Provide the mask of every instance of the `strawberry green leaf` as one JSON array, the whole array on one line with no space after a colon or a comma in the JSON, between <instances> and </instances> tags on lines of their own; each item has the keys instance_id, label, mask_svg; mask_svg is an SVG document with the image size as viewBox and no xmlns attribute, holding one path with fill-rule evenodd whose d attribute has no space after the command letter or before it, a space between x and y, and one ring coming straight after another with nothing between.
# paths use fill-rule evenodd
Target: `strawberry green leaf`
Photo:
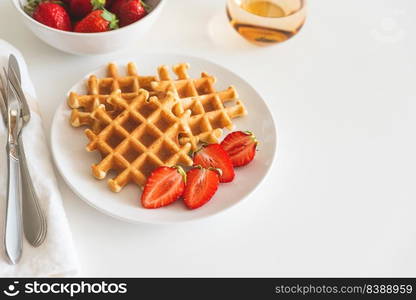
<instances>
[{"instance_id":1,"label":"strawberry green leaf","mask_svg":"<svg viewBox=\"0 0 416 300\"><path fill-rule=\"evenodd\" d=\"M109 28L112 29L117 29L118 27L118 20L116 16L112 13L105 9L103 9L103 13L101 15L103 19L109 22Z\"/></svg>"},{"instance_id":2,"label":"strawberry green leaf","mask_svg":"<svg viewBox=\"0 0 416 300\"><path fill-rule=\"evenodd\" d=\"M178 165L179 166L174 166L174 168L176 168L178 172L182 177L185 184L186 184L187 180L187 176L186 173L182 167Z\"/></svg>"},{"instance_id":3,"label":"strawberry green leaf","mask_svg":"<svg viewBox=\"0 0 416 300\"><path fill-rule=\"evenodd\" d=\"M250 136L254 143L255 142L256 144L260 144L259 143L256 137L253 133L254 132L252 132L248 130L245 130L247 131L243 131L249 136Z\"/></svg>"},{"instance_id":4,"label":"strawberry green leaf","mask_svg":"<svg viewBox=\"0 0 416 300\"><path fill-rule=\"evenodd\" d=\"M91 4L92 4L94 10L103 9L105 5L106 1L107 0L91 0Z\"/></svg>"},{"instance_id":5,"label":"strawberry green leaf","mask_svg":"<svg viewBox=\"0 0 416 300\"><path fill-rule=\"evenodd\" d=\"M149 12L151 10L151 6L145 2L141 0L142 1L140 1L142 5L146 11L147 12Z\"/></svg>"},{"instance_id":6,"label":"strawberry green leaf","mask_svg":"<svg viewBox=\"0 0 416 300\"><path fill-rule=\"evenodd\" d=\"M47 2L54 3L59 5L64 6L64 4L62 1L56 0L28 0L26 4L23 9L28 15L32 16L34 12L39 5L40 3Z\"/></svg>"},{"instance_id":7,"label":"strawberry green leaf","mask_svg":"<svg viewBox=\"0 0 416 300\"><path fill-rule=\"evenodd\" d=\"M41 0L28 0L26 5L24 6L24 10L27 14L32 15L34 11L41 2L44 2Z\"/></svg>"}]
</instances>

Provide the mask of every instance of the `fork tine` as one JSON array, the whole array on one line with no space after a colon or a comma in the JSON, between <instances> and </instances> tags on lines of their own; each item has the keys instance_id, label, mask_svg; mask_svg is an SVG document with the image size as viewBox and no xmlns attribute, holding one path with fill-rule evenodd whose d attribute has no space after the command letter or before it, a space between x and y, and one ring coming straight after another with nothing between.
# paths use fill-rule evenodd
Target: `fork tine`
<instances>
[{"instance_id":1,"label":"fork tine","mask_svg":"<svg viewBox=\"0 0 416 300\"><path fill-rule=\"evenodd\" d=\"M6 124L7 121L7 109L5 104L5 100L1 94L0 95L0 109L3 120Z\"/></svg>"},{"instance_id":2,"label":"fork tine","mask_svg":"<svg viewBox=\"0 0 416 300\"><path fill-rule=\"evenodd\" d=\"M2 75L1 77L1 71L0 74L0 108L3 119L3 120L6 124L7 120L7 105L6 98L5 85L4 80Z\"/></svg>"},{"instance_id":3,"label":"fork tine","mask_svg":"<svg viewBox=\"0 0 416 300\"><path fill-rule=\"evenodd\" d=\"M6 90L6 84L4 80L4 78L1 73L0 71L0 90L1 96L4 98L2 99L6 99L6 93L5 88Z\"/></svg>"},{"instance_id":4,"label":"fork tine","mask_svg":"<svg viewBox=\"0 0 416 300\"><path fill-rule=\"evenodd\" d=\"M22 110L23 117L26 122L29 121L30 117L30 109L24 93L21 86L20 81L14 69L12 68L11 68L9 73L9 77L8 78L11 85L18 96L17 98Z\"/></svg>"},{"instance_id":5,"label":"fork tine","mask_svg":"<svg viewBox=\"0 0 416 300\"><path fill-rule=\"evenodd\" d=\"M7 84L7 88L13 91L14 95L15 95L20 107L22 107L22 100L17 96L18 94L15 87L10 79L9 74L3 66L3 71L6 78L5 81L6 79ZM7 101L7 98L6 99Z\"/></svg>"},{"instance_id":6,"label":"fork tine","mask_svg":"<svg viewBox=\"0 0 416 300\"><path fill-rule=\"evenodd\" d=\"M8 78L7 78L9 83L16 93L16 94L21 95L17 92L18 88L16 85L18 81L18 80L14 71L12 69L11 72L8 72ZM22 105L23 100L19 97L17 97L18 102Z\"/></svg>"},{"instance_id":7,"label":"fork tine","mask_svg":"<svg viewBox=\"0 0 416 300\"><path fill-rule=\"evenodd\" d=\"M5 67L3 67L3 75L4 77L2 78L2 82L4 89L3 89L5 97L6 103L6 107L8 107L8 101L6 89L10 88L9 87L8 73Z\"/></svg>"}]
</instances>

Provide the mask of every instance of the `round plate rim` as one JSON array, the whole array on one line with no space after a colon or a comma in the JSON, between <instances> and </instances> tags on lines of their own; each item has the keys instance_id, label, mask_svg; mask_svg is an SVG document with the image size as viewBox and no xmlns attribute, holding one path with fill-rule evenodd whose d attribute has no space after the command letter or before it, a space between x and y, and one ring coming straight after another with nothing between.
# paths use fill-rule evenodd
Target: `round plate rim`
<instances>
[{"instance_id":1,"label":"round plate rim","mask_svg":"<svg viewBox=\"0 0 416 300\"><path fill-rule=\"evenodd\" d=\"M79 193L69 180L64 174L56 158L56 143L53 142L57 128L54 126L57 121L59 113L61 110L62 106L66 105L66 100L59 104L54 114L50 131L50 142L52 155L54 163L61 177L74 194L85 202L90 206L102 213L106 215L125 222L133 224L170 224L192 222L204 219L221 214L240 204L255 192L264 182L269 175L271 170L276 163L279 144L279 138L277 123L273 113L268 104L257 90L242 77L231 70L208 59L185 54L169 53L150 53L148 54L140 54L140 56L159 55L186 57L194 60L198 60L213 65L218 68L223 69L230 73L249 86L262 101L270 115L274 131L273 144L273 152L271 162L267 167L264 175L253 189L247 193L239 200L225 208L202 216L198 216L186 219L182 219L177 221L149 220L139 220L121 216L103 208L95 204ZM101 66L89 72L78 81L74 83L65 95L68 96L69 92L82 81L92 74L99 72L105 66ZM138 57L130 57L128 58L118 59L113 62L119 65L131 61L135 62Z\"/></svg>"}]
</instances>

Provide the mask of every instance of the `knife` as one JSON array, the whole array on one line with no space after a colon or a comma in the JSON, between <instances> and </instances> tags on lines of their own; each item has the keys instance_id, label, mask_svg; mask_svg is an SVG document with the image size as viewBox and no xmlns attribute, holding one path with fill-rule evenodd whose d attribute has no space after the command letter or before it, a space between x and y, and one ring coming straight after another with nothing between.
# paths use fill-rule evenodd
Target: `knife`
<instances>
[{"instance_id":1,"label":"knife","mask_svg":"<svg viewBox=\"0 0 416 300\"><path fill-rule=\"evenodd\" d=\"M28 167L22 139L22 135L20 135L19 143L20 149L21 168L23 203L23 227L26 238L32 246L37 247L42 244L46 236L47 228L46 219L40 205L30 174ZM30 109L27 101L21 86L21 74L18 62L14 55L9 55L9 78L12 85L16 91L21 104L21 113L23 120L23 127L30 121Z\"/></svg>"},{"instance_id":2,"label":"knife","mask_svg":"<svg viewBox=\"0 0 416 300\"><path fill-rule=\"evenodd\" d=\"M23 233L22 232L22 198L21 179L19 153L19 137L22 125L20 105L17 99L17 96L11 85L9 80L7 80L6 88L7 110L7 128L7 144L6 146L8 171L7 190L7 196L6 219L4 239L6 254L12 264L17 264L21 258L22 252Z\"/></svg>"}]
</instances>

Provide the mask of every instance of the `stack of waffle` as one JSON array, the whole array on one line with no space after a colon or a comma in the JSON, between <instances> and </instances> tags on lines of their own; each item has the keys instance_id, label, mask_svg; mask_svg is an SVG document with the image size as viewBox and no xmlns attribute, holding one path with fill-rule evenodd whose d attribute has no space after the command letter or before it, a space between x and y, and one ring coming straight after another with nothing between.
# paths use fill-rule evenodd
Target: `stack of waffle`
<instances>
[{"instance_id":1,"label":"stack of waffle","mask_svg":"<svg viewBox=\"0 0 416 300\"><path fill-rule=\"evenodd\" d=\"M166 66L158 67L158 76L142 76L137 73L135 64L131 63L127 64L127 75L120 76L116 64L109 63L106 78L98 78L93 74L87 81L87 93L81 95L71 91L67 102L72 109L70 122L73 127L87 126L85 133L90 142L86 147L87 151L98 151L102 158L100 162L92 166L93 175L99 179L104 179L110 170L116 171L117 176L109 180L109 186L112 191L119 192L129 181L144 186L146 179L155 168L163 165L170 166L177 165L192 166L192 160L188 153L196 150L200 143L217 143L225 128L233 129L232 119L246 115L247 112L233 86L223 91L216 91L214 86L216 79L203 72L200 78L193 79L188 75L189 64L179 64L173 67L177 79L172 79Z\"/></svg>"}]
</instances>

